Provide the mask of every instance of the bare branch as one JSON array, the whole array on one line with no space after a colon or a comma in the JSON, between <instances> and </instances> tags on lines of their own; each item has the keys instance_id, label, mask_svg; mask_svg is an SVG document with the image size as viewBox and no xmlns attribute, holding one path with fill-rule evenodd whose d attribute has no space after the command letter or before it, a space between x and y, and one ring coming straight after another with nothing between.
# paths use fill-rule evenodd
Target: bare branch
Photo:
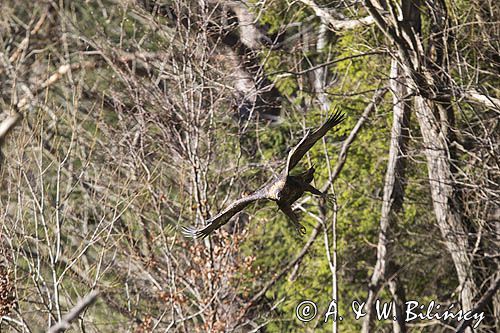
<instances>
[{"instance_id":1,"label":"bare branch","mask_svg":"<svg viewBox=\"0 0 500 333\"><path fill-rule=\"evenodd\" d=\"M61 320L61 321L51 327L48 331L48 333L54 333L63 332L69 328L71 324L71 322L75 320L84 310L95 302L99 293L98 291L93 291L79 301Z\"/></svg>"},{"instance_id":2,"label":"bare branch","mask_svg":"<svg viewBox=\"0 0 500 333\"><path fill-rule=\"evenodd\" d=\"M318 5L312 0L301 0L299 1L312 8L311 9L315 12L316 16L320 17L324 22L328 24L331 29L336 30L347 30L356 28L360 26L373 24L375 22L374 18L370 15L359 19L347 20L339 20L334 18L327 10L322 8Z\"/></svg>"},{"instance_id":3,"label":"bare branch","mask_svg":"<svg viewBox=\"0 0 500 333\"><path fill-rule=\"evenodd\" d=\"M12 129L21 118L20 114L16 112L15 112L11 115L10 115L0 123L0 143L3 141L6 136Z\"/></svg>"},{"instance_id":4,"label":"bare branch","mask_svg":"<svg viewBox=\"0 0 500 333\"><path fill-rule=\"evenodd\" d=\"M495 279L490 286L483 295L476 303L471 312L471 317L476 314L482 311L488 304L498 291L500 287L500 274L497 273ZM469 319L462 322L457 328L455 332L460 333L464 332L472 323L472 319Z\"/></svg>"}]
</instances>

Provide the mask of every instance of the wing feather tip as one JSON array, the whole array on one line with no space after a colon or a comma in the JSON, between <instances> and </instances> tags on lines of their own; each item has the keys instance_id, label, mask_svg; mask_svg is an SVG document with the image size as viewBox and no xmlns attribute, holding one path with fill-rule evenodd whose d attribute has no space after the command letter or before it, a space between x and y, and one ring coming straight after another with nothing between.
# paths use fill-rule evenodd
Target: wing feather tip
<instances>
[{"instance_id":1,"label":"wing feather tip","mask_svg":"<svg viewBox=\"0 0 500 333\"><path fill-rule=\"evenodd\" d=\"M199 230L193 227L183 227L182 226L181 231L185 238L199 239L203 239L210 235L203 230Z\"/></svg>"},{"instance_id":2,"label":"wing feather tip","mask_svg":"<svg viewBox=\"0 0 500 333\"><path fill-rule=\"evenodd\" d=\"M344 120L345 118L345 113L344 113L340 110L336 110L330 117L327 122L328 123L332 125L330 126L334 126L338 124Z\"/></svg>"},{"instance_id":3,"label":"wing feather tip","mask_svg":"<svg viewBox=\"0 0 500 333\"><path fill-rule=\"evenodd\" d=\"M182 227L181 231L185 238L191 238L196 239L197 233L197 229L196 229L193 227Z\"/></svg>"}]
</instances>

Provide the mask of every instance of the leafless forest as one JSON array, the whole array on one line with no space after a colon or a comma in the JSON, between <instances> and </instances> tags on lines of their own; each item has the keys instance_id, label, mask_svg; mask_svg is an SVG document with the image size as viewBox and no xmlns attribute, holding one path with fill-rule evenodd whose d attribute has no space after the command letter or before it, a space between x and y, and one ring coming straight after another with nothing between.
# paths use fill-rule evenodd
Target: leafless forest
<instances>
[{"instance_id":1,"label":"leafless forest","mask_svg":"<svg viewBox=\"0 0 500 333\"><path fill-rule=\"evenodd\" d=\"M196 0L1 0L0 9L0 332L255 332L500 332L500 153L500 4L493 0ZM328 195L329 201L306 193L292 205L307 233L299 235L285 215L272 203L257 200L206 239L188 239L181 234L182 226L201 226L230 203L257 189L283 168L288 152L312 129L319 127L336 110L342 111L347 119L323 137L300 162L298 172L315 165L314 186ZM433 300L444 308L485 315L475 329L476 320L438 319L405 320L405 304L412 299L426 305ZM318 315L305 323L297 318L297 305L305 299L316 302ZM391 303L396 320L379 320L375 306L378 300ZM325 314L334 298L344 321L325 320ZM354 319L351 302L364 303L365 317Z\"/></svg>"}]
</instances>

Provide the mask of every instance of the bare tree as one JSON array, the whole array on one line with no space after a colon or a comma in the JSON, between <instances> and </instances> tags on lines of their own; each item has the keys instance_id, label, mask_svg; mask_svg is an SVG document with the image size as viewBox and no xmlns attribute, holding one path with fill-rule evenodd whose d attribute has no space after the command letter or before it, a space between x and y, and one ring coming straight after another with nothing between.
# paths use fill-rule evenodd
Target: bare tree
<instances>
[{"instance_id":1,"label":"bare tree","mask_svg":"<svg viewBox=\"0 0 500 333\"><path fill-rule=\"evenodd\" d=\"M473 274L474 270L472 254L465 216L462 210L463 204L459 195L460 189L456 179L456 168L453 163L455 156L452 144L456 135L454 110L451 104L451 92L463 98L470 98L469 93L464 89L454 86L451 80L448 52L451 32L447 30L450 19L445 2L425 2L430 13L432 35L429 43L433 48L433 53L425 53L420 26L420 16L424 3L409 1L403 1L399 9L389 3L389 10L392 14L392 18L384 18L372 1L364 1L368 11L374 18L379 28L398 47L397 58L407 76L416 95L414 99L415 111L420 127L423 139L424 151L427 161L429 181L436 221L447 249L454 263L460 285L459 288L463 310L471 310L478 290ZM401 12L402 20L398 17L397 12ZM482 103L487 108L492 104Z\"/></svg>"},{"instance_id":2,"label":"bare tree","mask_svg":"<svg viewBox=\"0 0 500 333\"><path fill-rule=\"evenodd\" d=\"M377 249L377 261L370 282L366 304L366 315L363 320L362 332L369 332L370 328L370 324L373 319L373 308L375 300L384 283L392 279L388 274L389 268L392 264L392 244L395 240L391 229L394 228L395 220L395 216L401 211L404 199L405 177L405 156L407 151L408 131L410 116L410 107L407 100L409 94L406 85L406 81L404 76L400 74L400 69L396 61L393 60L391 70L391 89L393 96L393 115L388 165L385 178L384 190ZM395 322L395 332L406 332L405 324L400 315L396 317L400 319ZM395 303L400 309L403 305L404 299L400 299ZM397 277L392 278L393 284L397 282ZM394 291L402 287L394 286Z\"/></svg>"}]
</instances>

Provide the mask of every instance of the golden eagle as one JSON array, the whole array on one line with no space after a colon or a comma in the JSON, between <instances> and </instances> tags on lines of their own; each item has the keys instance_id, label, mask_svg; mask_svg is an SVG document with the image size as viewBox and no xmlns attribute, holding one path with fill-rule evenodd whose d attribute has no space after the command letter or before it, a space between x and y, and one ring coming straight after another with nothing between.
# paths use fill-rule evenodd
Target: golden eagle
<instances>
[{"instance_id":1,"label":"golden eagle","mask_svg":"<svg viewBox=\"0 0 500 333\"><path fill-rule=\"evenodd\" d=\"M301 174L294 176L290 175L290 172L317 141L321 138L331 129L344 120L344 115L338 110L318 129L311 134L309 130L304 138L289 152L285 168L280 174L274 176L261 188L249 195L235 201L218 214L206 221L206 226L200 229L189 227L182 227L183 234L187 237L198 238L204 238L217 229L228 222L234 215L242 210L251 203L257 200L264 199L275 201L282 212L285 213L294 225L299 233L305 234L305 229L299 222L298 218L291 208L292 204L303 195L306 191L316 195L325 195L309 183L313 180L315 170L313 166Z\"/></svg>"}]
</instances>

